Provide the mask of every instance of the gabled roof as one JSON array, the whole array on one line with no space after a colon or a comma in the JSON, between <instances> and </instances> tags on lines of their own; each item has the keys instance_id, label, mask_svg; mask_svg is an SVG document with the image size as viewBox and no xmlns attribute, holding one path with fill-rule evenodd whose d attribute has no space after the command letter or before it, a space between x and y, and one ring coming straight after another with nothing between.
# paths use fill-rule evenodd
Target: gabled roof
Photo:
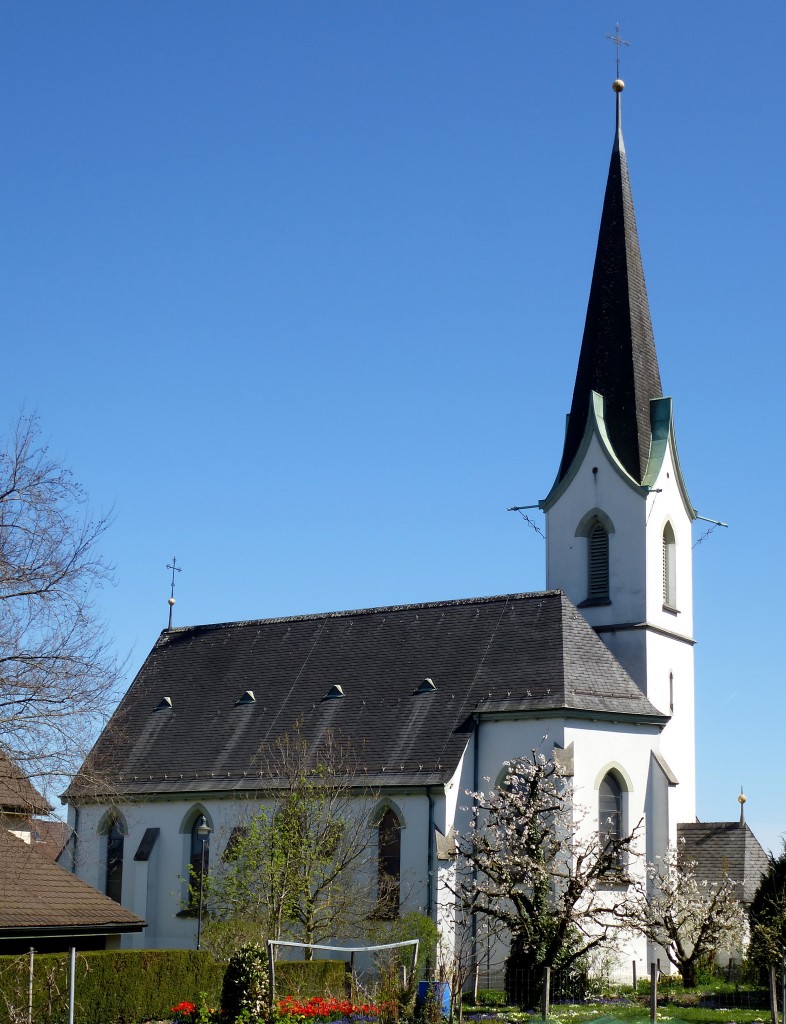
<instances>
[{"instance_id":1,"label":"gabled roof","mask_svg":"<svg viewBox=\"0 0 786 1024\"><path fill-rule=\"evenodd\" d=\"M661 726L666 720L644 696L570 601L559 591L551 591L164 630L67 795L99 795L111 787L120 793L247 791L266 787L258 753L299 722L302 737L316 745L329 729L352 746L362 771L373 784L425 785L451 777L466 746L474 714L593 717ZM96 789L85 780L102 776L109 781ZM253 691L253 700L239 701L247 691Z\"/></svg>"},{"instance_id":2,"label":"gabled roof","mask_svg":"<svg viewBox=\"0 0 786 1024\"><path fill-rule=\"evenodd\" d=\"M715 884L727 877L735 881L738 898L746 905L750 904L762 877L769 867L769 860L765 852L747 824L736 822L697 822L678 824L677 832L680 843L680 855L697 863L699 877Z\"/></svg>"},{"instance_id":3,"label":"gabled roof","mask_svg":"<svg viewBox=\"0 0 786 1024\"><path fill-rule=\"evenodd\" d=\"M38 853L36 849L0 827L0 938L28 936L103 934L141 930L145 924L140 918Z\"/></svg>"},{"instance_id":4,"label":"gabled roof","mask_svg":"<svg viewBox=\"0 0 786 1024\"><path fill-rule=\"evenodd\" d=\"M605 418L611 443L618 458L636 482L642 483L651 451L650 400L663 396L641 258L621 123L621 94L617 91L617 124L606 189L582 344L558 481L567 473L581 443L590 408L591 392L596 392L605 398Z\"/></svg>"},{"instance_id":5,"label":"gabled roof","mask_svg":"<svg viewBox=\"0 0 786 1024\"><path fill-rule=\"evenodd\" d=\"M33 785L17 765L0 749L0 812L25 815L40 814L48 814L52 809L46 800Z\"/></svg>"}]
</instances>

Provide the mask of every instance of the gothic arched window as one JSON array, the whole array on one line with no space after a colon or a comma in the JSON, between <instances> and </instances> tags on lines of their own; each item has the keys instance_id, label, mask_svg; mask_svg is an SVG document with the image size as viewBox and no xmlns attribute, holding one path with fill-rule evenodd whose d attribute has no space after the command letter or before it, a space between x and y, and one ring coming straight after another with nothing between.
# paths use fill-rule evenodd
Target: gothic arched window
<instances>
[{"instance_id":1,"label":"gothic arched window","mask_svg":"<svg viewBox=\"0 0 786 1024\"><path fill-rule=\"evenodd\" d=\"M121 903L123 865L124 835L121 824L118 818L113 818L106 834L106 861L105 892L107 896L116 902Z\"/></svg>"},{"instance_id":2,"label":"gothic arched window","mask_svg":"<svg viewBox=\"0 0 786 1024\"><path fill-rule=\"evenodd\" d=\"M192 890L199 890L200 878L207 876L209 865L209 833L204 833L204 828L208 824L204 815L200 814L195 819L191 828L190 853L189 863L190 867L190 882ZM198 831L202 827L203 835Z\"/></svg>"},{"instance_id":3,"label":"gothic arched window","mask_svg":"<svg viewBox=\"0 0 786 1024\"><path fill-rule=\"evenodd\" d=\"M597 518L588 532L588 600L609 598L609 535L603 524Z\"/></svg>"},{"instance_id":4,"label":"gothic arched window","mask_svg":"<svg viewBox=\"0 0 786 1024\"><path fill-rule=\"evenodd\" d=\"M378 826L378 915L389 919L398 915L400 902L401 856L401 824L394 811L389 806L383 813Z\"/></svg>"},{"instance_id":5,"label":"gothic arched window","mask_svg":"<svg viewBox=\"0 0 786 1024\"><path fill-rule=\"evenodd\" d=\"M599 835L601 846L604 849L623 839L622 788L614 772L608 772L601 781L599 789ZM621 858L616 856L614 866L617 870L622 867Z\"/></svg>"},{"instance_id":6,"label":"gothic arched window","mask_svg":"<svg viewBox=\"0 0 786 1024\"><path fill-rule=\"evenodd\" d=\"M663 532L662 544L663 548L663 604L670 608L676 608L676 541L674 532L670 523L666 523Z\"/></svg>"}]
</instances>

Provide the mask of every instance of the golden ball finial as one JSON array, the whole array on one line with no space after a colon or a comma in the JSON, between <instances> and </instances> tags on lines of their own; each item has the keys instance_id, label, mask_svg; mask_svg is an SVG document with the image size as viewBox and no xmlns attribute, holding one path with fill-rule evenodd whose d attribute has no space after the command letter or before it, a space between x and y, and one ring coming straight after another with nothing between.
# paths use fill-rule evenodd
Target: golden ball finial
<instances>
[{"instance_id":1,"label":"golden ball finial","mask_svg":"<svg viewBox=\"0 0 786 1024\"><path fill-rule=\"evenodd\" d=\"M625 85L624 81L618 78L612 84L613 91L617 93L621 93L624 89Z\"/></svg>"},{"instance_id":2,"label":"golden ball finial","mask_svg":"<svg viewBox=\"0 0 786 1024\"><path fill-rule=\"evenodd\" d=\"M176 601L172 596L168 600L168 605L169 603L170 607L175 605Z\"/></svg>"},{"instance_id":3,"label":"golden ball finial","mask_svg":"<svg viewBox=\"0 0 786 1024\"><path fill-rule=\"evenodd\" d=\"M742 805L747 801L747 797L745 796L743 792L742 791L738 797L738 802Z\"/></svg>"}]
</instances>

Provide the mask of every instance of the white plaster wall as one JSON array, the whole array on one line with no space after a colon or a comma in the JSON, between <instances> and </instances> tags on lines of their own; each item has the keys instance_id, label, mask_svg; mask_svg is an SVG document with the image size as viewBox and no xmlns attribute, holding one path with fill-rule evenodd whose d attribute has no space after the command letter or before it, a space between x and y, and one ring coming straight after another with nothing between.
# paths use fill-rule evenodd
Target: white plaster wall
<instances>
[{"instance_id":1,"label":"white plaster wall","mask_svg":"<svg viewBox=\"0 0 786 1024\"><path fill-rule=\"evenodd\" d=\"M212 863L220 857L234 826L259 807L258 801L218 797L207 797L200 800L161 800L132 803L110 808L120 812L127 829L124 846L122 903L149 923L143 934L123 936L123 945L151 948L194 948L196 940L196 921L192 918L177 918L188 890L185 880L190 851L190 825L196 812L205 814L212 829L209 846ZM403 820L401 870L402 913L412 910L425 911L428 905L428 844L434 842L429 827L429 805L424 791L389 790L384 795ZM110 807L104 805L81 807L79 813L79 837L76 849L76 874L101 892L105 890L106 836L97 833ZM148 863L135 861L134 856L146 829L156 826L160 831ZM444 789L435 786L432 791L436 824L443 829L446 817ZM369 820L370 842L376 845L376 831ZM362 805L365 814L371 809L365 800ZM73 824L75 816L72 808L69 816ZM436 852L432 867L437 871ZM368 885L377 884L374 877Z\"/></svg>"},{"instance_id":2,"label":"white plaster wall","mask_svg":"<svg viewBox=\"0 0 786 1024\"><path fill-rule=\"evenodd\" d=\"M670 830L673 838L677 821L695 821L695 752L692 555L691 517L682 496L672 442L667 446L659 475L646 497L622 477L595 433L576 475L547 515L547 587L562 589L578 605L587 597L587 538L574 536L578 525L590 510L600 508L611 520L615 529L609 538L610 605L581 608L583 616L595 627L614 625L648 625L656 629L632 628L599 633L602 639L656 708L670 719L663 732L659 749L680 782L670 790ZM676 613L663 608L663 530L668 521L675 535Z\"/></svg>"}]
</instances>

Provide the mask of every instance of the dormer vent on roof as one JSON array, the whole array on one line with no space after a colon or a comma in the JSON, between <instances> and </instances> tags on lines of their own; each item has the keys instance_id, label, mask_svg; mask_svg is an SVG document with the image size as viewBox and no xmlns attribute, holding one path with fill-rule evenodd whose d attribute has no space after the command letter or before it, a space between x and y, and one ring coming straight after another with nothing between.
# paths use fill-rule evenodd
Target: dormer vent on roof
<instances>
[{"instance_id":1,"label":"dormer vent on roof","mask_svg":"<svg viewBox=\"0 0 786 1024\"><path fill-rule=\"evenodd\" d=\"M427 677L423 679L416 689L413 692L414 695L420 695L429 694L435 692L437 688L432 679Z\"/></svg>"},{"instance_id":2,"label":"dormer vent on roof","mask_svg":"<svg viewBox=\"0 0 786 1024\"><path fill-rule=\"evenodd\" d=\"M345 697L345 692L340 684L333 684L321 699L325 701L343 698Z\"/></svg>"},{"instance_id":3,"label":"dormer vent on roof","mask_svg":"<svg viewBox=\"0 0 786 1024\"><path fill-rule=\"evenodd\" d=\"M159 702L154 709L155 712L173 708L172 699L170 696L164 696Z\"/></svg>"},{"instance_id":4,"label":"dormer vent on roof","mask_svg":"<svg viewBox=\"0 0 786 1024\"><path fill-rule=\"evenodd\" d=\"M253 690L246 690L235 702L235 706L242 706L251 704L257 702Z\"/></svg>"}]
</instances>

